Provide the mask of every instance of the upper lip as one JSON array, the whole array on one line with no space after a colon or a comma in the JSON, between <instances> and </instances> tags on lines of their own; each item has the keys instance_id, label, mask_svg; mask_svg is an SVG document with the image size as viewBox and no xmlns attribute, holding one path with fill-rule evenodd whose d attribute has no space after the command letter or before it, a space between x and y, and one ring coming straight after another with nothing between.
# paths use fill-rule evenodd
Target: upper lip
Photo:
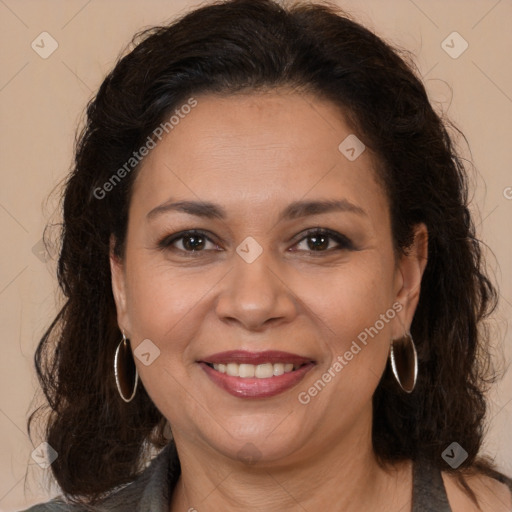
<instances>
[{"instance_id":1,"label":"upper lip","mask_svg":"<svg viewBox=\"0 0 512 512\"><path fill-rule=\"evenodd\" d=\"M266 363L292 363L296 365L312 362L314 362L312 359L288 352L278 351L269 351L253 352L242 350L233 350L213 354L202 359L199 362L215 364L232 363L244 364L242 363L256 365Z\"/></svg>"}]
</instances>

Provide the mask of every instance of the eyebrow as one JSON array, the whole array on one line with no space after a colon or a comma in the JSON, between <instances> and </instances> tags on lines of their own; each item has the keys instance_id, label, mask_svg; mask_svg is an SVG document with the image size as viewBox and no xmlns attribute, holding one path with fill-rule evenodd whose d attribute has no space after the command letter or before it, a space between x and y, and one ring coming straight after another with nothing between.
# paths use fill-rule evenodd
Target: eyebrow
<instances>
[{"instance_id":1,"label":"eyebrow","mask_svg":"<svg viewBox=\"0 0 512 512\"><path fill-rule=\"evenodd\" d=\"M339 199L337 200L297 201L290 204L280 213L278 222L285 220L292 220L308 216L334 212L344 212L353 213L362 216L368 216L368 214L360 207L352 203L346 199ZM184 201L172 202L172 198L151 210L146 217L148 221L162 214L172 211L181 212L203 218L225 220L227 217L227 212L223 207L210 202Z\"/></svg>"}]
</instances>

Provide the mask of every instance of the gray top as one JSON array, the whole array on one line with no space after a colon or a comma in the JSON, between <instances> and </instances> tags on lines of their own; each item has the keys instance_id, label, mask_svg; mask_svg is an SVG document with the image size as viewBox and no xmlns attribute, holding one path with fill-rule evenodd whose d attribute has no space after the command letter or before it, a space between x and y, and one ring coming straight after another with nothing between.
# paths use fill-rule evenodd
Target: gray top
<instances>
[{"instance_id":1,"label":"gray top","mask_svg":"<svg viewBox=\"0 0 512 512\"><path fill-rule=\"evenodd\" d=\"M154 458L146 469L131 483L115 491L100 505L89 507L67 504L57 498L45 503L36 505L23 512L77 512L92 511L101 512L105 511L122 512L169 512L171 493L175 486L180 474L180 468L175 447L172 443L167 446ZM440 470L425 461L415 461L413 468L413 499L412 512L452 512L447 497ZM512 493L512 480L497 471L493 477L509 486Z\"/></svg>"}]
</instances>

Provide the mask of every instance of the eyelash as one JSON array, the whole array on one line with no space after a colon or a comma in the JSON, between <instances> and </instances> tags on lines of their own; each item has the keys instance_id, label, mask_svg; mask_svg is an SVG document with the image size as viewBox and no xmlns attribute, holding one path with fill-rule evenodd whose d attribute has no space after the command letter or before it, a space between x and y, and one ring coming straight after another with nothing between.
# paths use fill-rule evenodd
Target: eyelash
<instances>
[{"instance_id":1,"label":"eyelash","mask_svg":"<svg viewBox=\"0 0 512 512\"><path fill-rule=\"evenodd\" d=\"M328 237L340 245L337 248L317 251L304 251L315 257L322 256L322 253L331 253L332 251L347 250L356 250L352 241L342 234L323 228L313 228L306 231L303 237L297 241L294 245L298 244L310 237L314 235ZM199 236L216 245L214 241L203 231L199 230L189 230L164 237L158 244L159 249L173 249L181 252L188 257L197 257L201 255L200 253L205 252L205 249L199 250L188 251L171 247L174 242L193 236Z\"/></svg>"}]
</instances>

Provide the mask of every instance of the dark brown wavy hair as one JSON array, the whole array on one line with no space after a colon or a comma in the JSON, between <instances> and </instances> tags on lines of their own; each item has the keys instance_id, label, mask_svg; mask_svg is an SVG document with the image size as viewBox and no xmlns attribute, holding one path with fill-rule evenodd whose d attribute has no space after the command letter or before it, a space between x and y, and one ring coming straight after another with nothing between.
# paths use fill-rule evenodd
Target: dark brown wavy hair
<instances>
[{"instance_id":1,"label":"dark brown wavy hair","mask_svg":"<svg viewBox=\"0 0 512 512\"><path fill-rule=\"evenodd\" d=\"M171 441L163 434L167 422L141 385L132 403L124 403L118 395L113 374L114 351L121 338L111 286L109 240L112 233L116 238L115 254L123 258L129 201L137 167L100 200L95 194L171 114L191 96L204 93L229 95L285 86L326 99L342 109L355 133L377 156L379 176L389 199L394 247L398 254L410 247L414 225L424 221L429 231L428 263L423 276L420 297L411 328L419 356L419 377L413 394L402 393L387 367L374 395L373 448L381 463L424 458L443 470L455 472L471 495L463 476L472 470L492 471L492 462L479 456L486 409L484 393L490 381L489 332L481 321L495 309L498 295L485 270L468 205L468 175L448 130L454 126L434 111L410 54L385 42L334 5L303 2L285 6L271 0L229 0L202 6L167 25L145 30L134 37L134 47L119 60L88 105L85 125L77 138L74 166L64 185L58 280L64 296L64 304L40 341L34 358L37 374L48 403L32 412L27 429L42 414L46 441L60 454L50 467L67 500L91 504L119 485L132 481L144 465L149 445L159 449ZM452 470L441 457L443 450L455 440L469 453L459 470Z\"/></svg>"}]
</instances>

